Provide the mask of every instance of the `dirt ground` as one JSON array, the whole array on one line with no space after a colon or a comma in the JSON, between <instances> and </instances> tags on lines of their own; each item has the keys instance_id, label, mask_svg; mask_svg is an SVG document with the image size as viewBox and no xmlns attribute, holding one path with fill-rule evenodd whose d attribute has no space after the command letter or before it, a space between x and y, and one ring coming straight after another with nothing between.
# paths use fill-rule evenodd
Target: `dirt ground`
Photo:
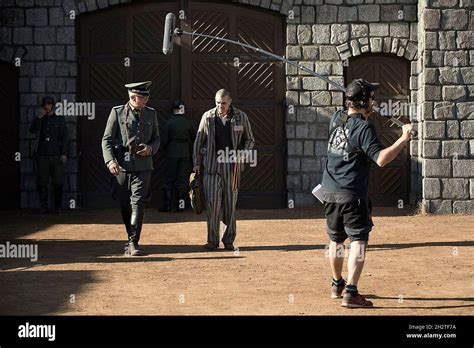
<instances>
[{"instance_id":1,"label":"dirt ground","mask_svg":"<svg viewBox=\"0 0 474 348\"><path fill-rule=\"evenodd\" d=\"M345 309L340 306L340 300L330 300L330 269L326 255L327 239L322 212L316 208L288 210L238 210L237 230L238 253L222 250L211 252L201 248L206 240L205 214L198 216L191 212L165 214L147 208L141 243L145 256L133 258L121 256L126 235L117 209L67 212L59 216L43 216L22 212L6 212L1 214L0 239L3 243L38 243L39 257L37 263L24 259L0 259L0 314L9 315L365 315L474 315L474 282L473 271L474 249L474 216L412 216L398 209L374 208L374 224L366 264L358 289L375 303L374 309Z\"/></svg>"}]
</instances>

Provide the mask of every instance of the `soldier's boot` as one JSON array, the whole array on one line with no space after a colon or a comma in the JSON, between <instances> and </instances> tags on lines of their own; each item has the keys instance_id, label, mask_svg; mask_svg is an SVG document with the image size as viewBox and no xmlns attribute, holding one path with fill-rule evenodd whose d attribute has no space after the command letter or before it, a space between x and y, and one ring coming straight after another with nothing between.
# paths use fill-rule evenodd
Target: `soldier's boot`
<instances>
[{"instance_id":1,"label":"soldier's boot","mask_svg":"<svg viewBox=\"0 0 474 348\"><path fill-rule=\"evenodd\" d=\"M126 255L133 256L139 256L141 253L138 245L140 238L143 219L144 213L143 208L137 207L136 209L132 209L131 215L130 226L129 242L127 252L126 250Z\"/></svg>"},{"instance_id":2,"label":"soldier's boot","mask_svg":"<svg viewBox=\"0 0 474 348\"><path fill-rule=\"evenodd\" d=\"M42 214L46 214L48 211L48 190L47 186L41 186L39 187L40 207L40 213Z\"/></svg>"},{"instance_id":3,"label":"soldier's boot","mask_svg":"<svg viewBox=\"0 0 474 348\"><path fill-rule=\"evenodd\" d=\"M63 190L63 186L59 186L54 188L54 206L53 210L54 214L59 214L61 213L62 205Z\"/></svg>"},{"instance_id":4,"label":"soldier's boot","mask_svg":"<svg viewBox=\"0 0 474 348\"><path fill-rule=\"evenodd\" d=\"M179 212L183 212L185 209L186 195L184 191L180 190L178 192L178 200L177 205L178 203L177 211Z\"/></svg>"},{"instance_id":5,"label":"soldier's boot","mask_svg":"<svg viewBox=\"0 0 474 348\"><path fill-rule=\"evenodd\" d=\"M130 232L131 212L131 207L129 206L125 207L121 207L121 214L123 222L126 228L127 235L127 239L128 241L130 236ZM127 242L125 245L125 251L127 251L129 243Z\"/></svg>"},{"instance_id":6,"label":"soldier's boot","mask_svg":"<svg viewBox=\"0 0 474 348\"><path fill-rule=\"evenodd\" d=\"M166 212L170 212L171 210L172 190L164 190L164 207L163 211Z\"/></svg>"}]
</instances>

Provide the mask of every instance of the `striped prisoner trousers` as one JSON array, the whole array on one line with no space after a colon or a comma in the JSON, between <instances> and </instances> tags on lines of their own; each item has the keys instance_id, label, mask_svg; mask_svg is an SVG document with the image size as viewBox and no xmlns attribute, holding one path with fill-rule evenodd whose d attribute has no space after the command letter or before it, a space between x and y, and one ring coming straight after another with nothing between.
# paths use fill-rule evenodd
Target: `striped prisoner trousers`
<instances>
[{"instance_id":1,"label":"striped prisoner trousers","mask_svg":"<svg viewBox=\"0 0 474 348\"><path fill-rule=\"evenodd\" d=\"M220 219L223 223L223 235L222 242L225 244L232 244L236 237L236 228L235 209L238 193L232 191L232 173L233 163L222 163L219 162L215 164L217 167L216 174L211 174L205 173L203 179L203 185L206 202L208 235L208 243L219 244L219 235Z\"/></svg>"}]
</instances>

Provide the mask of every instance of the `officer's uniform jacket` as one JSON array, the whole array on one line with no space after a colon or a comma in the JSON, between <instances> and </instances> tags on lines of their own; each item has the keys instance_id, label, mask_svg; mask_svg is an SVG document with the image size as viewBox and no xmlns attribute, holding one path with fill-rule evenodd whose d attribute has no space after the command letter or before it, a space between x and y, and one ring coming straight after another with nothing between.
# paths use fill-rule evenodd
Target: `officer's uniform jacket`
<instances>
[{"instance_id":1,"label":"officer's uniform jacket","mask_svg":"<svg viewBox=\"0 0 474 348\"><path fill-rule=\"evenodd\" d=\"M143 143L152 147L152 155L156 154L160 145L160 141L158 121L155 109L148 107L143 108L139 120L133 115L131 106L127 103L126 105L117 106L112 108L107 123L102 140L102 148L104 161L107 166L111 160L115 160L122 167L121 171L144 171L153 169L153 160L152 156L129 155L128 161L123 158L115 158L113 149L114 145L120 145L127 147L132 144L138 144ZM128 130L128 141L127 138L127 128Z\"/></svg>"}]
</instances>

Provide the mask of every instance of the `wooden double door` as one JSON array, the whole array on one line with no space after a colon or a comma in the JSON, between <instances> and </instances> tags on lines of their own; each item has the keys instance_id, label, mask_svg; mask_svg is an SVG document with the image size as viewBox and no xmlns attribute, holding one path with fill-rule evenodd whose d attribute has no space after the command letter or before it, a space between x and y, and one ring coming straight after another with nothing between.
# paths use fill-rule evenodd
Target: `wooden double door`
<instances>
[{"instance_id":1,"label":"wooden double door","mask_svg":"<svg viewBox=\"0 0 474 348\"><path fill-rule=\"evenodd\" d=\"M163 35L164 19L168 12L174 12L178 17L177 26L187 31L207 34L239 41L271 51L279 55L284 55L284 23L281 16L262 10L246 8L231 4L196 2L147 2L127 5L81 16L79 26L79 100L97 103L95 120L79 119L80 186L83 206L103 206L110 203L110 177L103 163L100 145L102 135L111 107L125 103L128 98L124 83L148 80L153 82L149 105L158 111L160 126L166 123L173 100L182 99L186 103L187 116L193 121L196 130L203 112L213 107L215 91L225 87L232 93L234 105L249 115L256 140L257 166L252 168L248 167L243 173L239 205L252 208L274 208L286 206L286 169L284 149L284 125L285 73L284 65L267 57L242 47L214 40L183 35L175 40L173 53L167 57L161 52ZM155 159L155 169L152 181L152 188L155 201L160 198L160 189L163 182L166 165L165 157L160 153Z\"/></svg>"}]
</instances>

